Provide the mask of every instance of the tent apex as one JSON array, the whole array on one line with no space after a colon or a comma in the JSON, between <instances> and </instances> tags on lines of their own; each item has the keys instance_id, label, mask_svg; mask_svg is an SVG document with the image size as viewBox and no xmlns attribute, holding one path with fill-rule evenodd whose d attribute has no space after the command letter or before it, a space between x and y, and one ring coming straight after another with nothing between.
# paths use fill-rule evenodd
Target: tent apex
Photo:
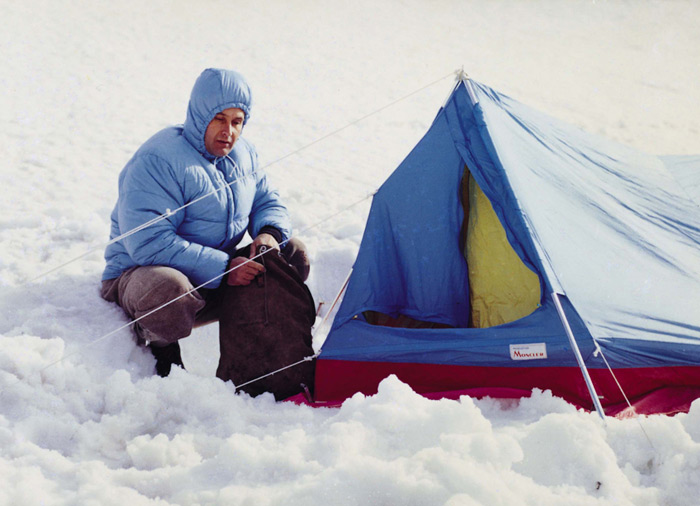
<instances>
[{"instance_id":1,"label":"tent apex","mask_svg":"<svg viewBox=\"0 0 700 506\"><path fill-rule=\"evenodd\" d=\"M455 71L455 90L460 84L464 84L466 88L470 98L472 105L476 105L478 101L475 91L474 91L471 77L465 72L463 65L461 68ZM449 101L449 96L447 100Z\"/></svg>"},{"instance_id":2,"label":"tent apex","mask_svg":"<svg viewBox=\"0 0 700 506\"><path fill-rule=\"evenodd\" d=\"M455 73L455 80L458 82L462 82L466 81L470 79L469 75L465 72L463 65L461 68L456 70Z\"/></svg>"}]
</instances>

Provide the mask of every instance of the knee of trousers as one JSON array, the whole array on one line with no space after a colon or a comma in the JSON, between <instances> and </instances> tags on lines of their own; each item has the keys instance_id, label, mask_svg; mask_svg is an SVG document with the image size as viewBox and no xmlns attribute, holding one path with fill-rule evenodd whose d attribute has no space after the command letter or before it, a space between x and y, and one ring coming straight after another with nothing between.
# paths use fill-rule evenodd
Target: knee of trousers
<instances>
[{"instance_id":1,"label":"knee of trousers","mask_svg":"<svg viewBox=\"0 0 700 506\"><path fill-rule=\"evenodd\" d=\"M170 343L189 335L194 325L196 313L205 306L205 302L202 297L197 291L193 290L193 286L187 277L178 270L163 266L145 266L135 270L128 282L125 292L129 295L126 310L135 319L141 318L138 323L150 340Z\"/></svg>"},{"instance_id":2,"label":"knee of trousers","mask_svg":"<svg viewBox=\"0 0 700 506\"><path fill-rule=\"evenodd\" d=\"M305 282L308 277L310 270L310 264L308 255L308 251L304 243L296 237L292 237L281 250L287 259L288 263L294 267Z\"/></svg>"}]
</instances>

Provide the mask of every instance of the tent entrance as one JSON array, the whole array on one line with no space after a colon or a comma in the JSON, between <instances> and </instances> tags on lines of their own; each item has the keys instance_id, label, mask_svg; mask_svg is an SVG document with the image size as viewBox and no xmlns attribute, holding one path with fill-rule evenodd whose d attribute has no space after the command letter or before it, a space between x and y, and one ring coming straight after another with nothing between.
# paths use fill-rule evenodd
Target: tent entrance
<instances>
[{"instance_id":1,"label":"tent entrance","mask_svg":"<svg viewBox=\"0 0 700 506\"><path fill-rule=\"evenodd\" d=\"M470 327L479 328L491 327L511 322L527 316L536 310L539 305L541 292L539 277L524 264L509 242L504 228L491 203L479 186L466 165L460 191L465 216L460 237L460 243L468 266L470 309Z\"/></svg>"},{"instance_id":2,"label":"tent entrance","mask_svg":"<svg viewBox=\"0 0 700 506\"><path fill-rule=\"evenodd\" d=\"M439 323L415 319L403 314L399 314L395 317L376 311L367 310L362 313L368 324L389 327L425 329L434 328L452 328L450 325Z\"/></svg>"},{"instance_id":3,"label":"tent entrance","mask_svg":"<svg viewBox=\"0 0 700 506\"><path fill-rule=\"evenodd\" d=\"M490 201L481 189L466 165L459 189L464 216L459 243L468 268L469 298L469 328L487 328L509 323L527 316L534 312L540 305L541 290L539 277L524 264L509 242L504 228ZM403 314L389 315L376 311L364 311L363 316L368 323L381 326L405 328L446 328L450 325L412 318Z\"/></svg>"}]
</instances>

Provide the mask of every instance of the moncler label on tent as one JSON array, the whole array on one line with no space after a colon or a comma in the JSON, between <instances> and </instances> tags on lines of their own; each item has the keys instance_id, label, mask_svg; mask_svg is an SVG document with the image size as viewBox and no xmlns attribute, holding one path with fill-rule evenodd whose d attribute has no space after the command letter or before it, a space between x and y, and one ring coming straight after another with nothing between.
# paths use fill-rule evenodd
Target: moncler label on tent
<instances>
[{"instance_id":1,"label":"moncler label on tent","mask_svg":"<svg viewBox=\"0 0 700 506\"><path fill-rule=\"evenodd\" d=\"M526 344L510 345L510 355L512 360L522 360L547 359L546 343L532 343L530 344Z\"/></svg>"}]
</instances>

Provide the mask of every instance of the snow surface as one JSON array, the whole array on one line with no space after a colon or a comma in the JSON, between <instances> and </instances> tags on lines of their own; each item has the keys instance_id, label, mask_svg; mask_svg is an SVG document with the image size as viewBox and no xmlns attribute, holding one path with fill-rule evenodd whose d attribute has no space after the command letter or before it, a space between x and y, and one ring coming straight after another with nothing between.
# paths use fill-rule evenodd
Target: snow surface
<instances>
[{"instance_id":1,"label":"snow surface","mask_svg":"<svg viewBox=\"0 0 700 506\"><path fill-rule=\"evenodd\" d=\"M312 252L313 269L309 284L317 300L330 303L352 263L360 240L371 194L423 134L453 85L451 72L463 66L471 76L530 105L589 130L646 151L663 154L700 154L700 30L700 4L694 2L490 1L433 0L248 2L220 0L26 1L0 0L0 147L0 505L124 505L208 504L227 505L696 505L700 494L700 401L684 416L602 421L542 391L519 403L488 400L428 401L394 378L385 379L375 397L355 396L338 409L316 409L241 395L214 377L218 350L216 325L199 329L182 344L187 371L176 370L166 380L153 376L153 359L135 346L128 328L121 309L98 298L103 250L120 169L145 138L166 125L182 122L191 85L203 68L214 66L238 69L253 85L256 103L244 135L257 145L268 173L291 208L295 227ZM329 137L323 137L409 94L407 98ZM47 275L43 273L87 252L81 259Z\"/></svg>"}]
</instances>

